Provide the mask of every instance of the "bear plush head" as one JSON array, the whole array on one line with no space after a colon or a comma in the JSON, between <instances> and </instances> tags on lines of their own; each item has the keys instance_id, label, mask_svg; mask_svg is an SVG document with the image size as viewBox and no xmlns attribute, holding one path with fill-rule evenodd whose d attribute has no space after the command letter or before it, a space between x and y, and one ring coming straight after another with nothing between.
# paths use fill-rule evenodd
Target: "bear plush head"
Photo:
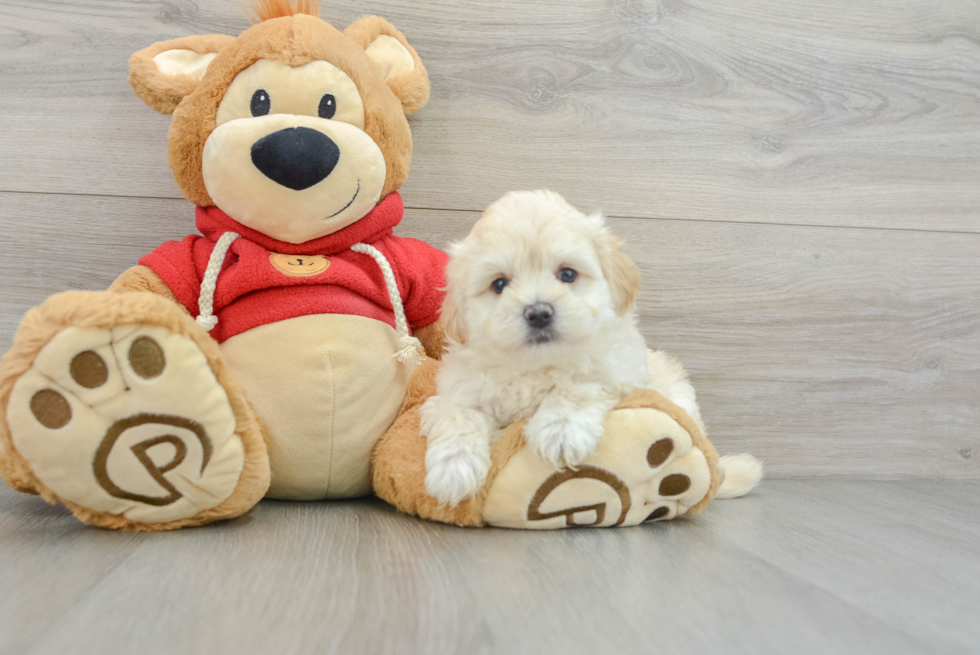
<instances>
[{"instance_id":1,"label":"bear plush head","mask_svg":"<svg viewBox=\"0 0 980 655\"><path fill-rule=\"evenodd\" d=\"M400 32L382 18L366 15L342 32L318 17L314 3L302 0L294 8L288 0L263 0L254 4L258 23L237 37L222 35L191 36L157 43L131 57L130 82L138 96L158 112L173 114L169 135L169 164L184 197L202 207L216 206L238 222L277 240L297 244L331 234L359 220L406 180L413 146L406 116L425 105L429 95L428 76L417 54Z\"/></svg>"}]
</instances>

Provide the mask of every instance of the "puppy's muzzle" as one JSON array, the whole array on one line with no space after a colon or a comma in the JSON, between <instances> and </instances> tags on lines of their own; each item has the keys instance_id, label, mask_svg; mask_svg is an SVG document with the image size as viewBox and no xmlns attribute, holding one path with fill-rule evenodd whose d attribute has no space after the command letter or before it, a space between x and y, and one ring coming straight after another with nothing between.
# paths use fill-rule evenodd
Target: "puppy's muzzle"
<instances>
[{"instance_id":1,"label":"puppy's muzzle","mask_svg":"<svg viewBox=\"0 0 980 655\"><path fill-rule=\"evenodd\" d=\"M528 325L537 330L543 330L549 328L552 324L555 311L551 304L542 302L536 302L524 308L523 315Z\"/></svg>"},{"instance_id":2,"label":"puppy's muzzle","mask_svg":"<svg viewBox=\"0 0 980 655\"><path fill-rule=\"evenodd\" d=\"M251 158L254 165L268 178L281 185L294 190L301 191L318 183L327 177L335 168L340 157L340 149L331 138L319 131L304 127L282 129L267 135L254 143L251 149Z\"/></svg>"}]
</instances>

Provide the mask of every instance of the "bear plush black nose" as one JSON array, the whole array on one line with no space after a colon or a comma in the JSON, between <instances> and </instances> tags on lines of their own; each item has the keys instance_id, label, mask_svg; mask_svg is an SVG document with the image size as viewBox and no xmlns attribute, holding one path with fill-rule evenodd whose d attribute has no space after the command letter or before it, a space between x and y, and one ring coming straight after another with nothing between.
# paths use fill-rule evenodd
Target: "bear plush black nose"
<instances>
[{"instance_id":1,"label":"bear plush black nose","mask_svg":"<svg viewBox=\"0 0 980 655\"><path fill-rule=\"evenodd\" d=\"M340 156L340 149L328 136L318 131L304 127L282 129L257 140L251 148L251 158L253 163L264 175L281 185L297 191L311 187L326 178L336 166Z\"/></svg>"}]
</instances>

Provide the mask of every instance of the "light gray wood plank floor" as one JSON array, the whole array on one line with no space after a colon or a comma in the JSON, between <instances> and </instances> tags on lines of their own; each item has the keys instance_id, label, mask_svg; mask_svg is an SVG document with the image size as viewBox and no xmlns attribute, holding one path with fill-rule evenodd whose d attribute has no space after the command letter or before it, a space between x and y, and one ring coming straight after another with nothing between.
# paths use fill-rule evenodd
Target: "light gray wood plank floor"
<instances>
[{"instance_id":1,"label":"light gray wood plank floor","mask_svg":"<svg viewBox=\"0 0 980 655\"><path fill-rule=\"evenodd\" d=\"M701 517L622 530L586 530L545 533L465 529L418 521L373 500L323 503L263 502L244 518L224 524L166 534L126 535L85 527L37 498L0 490L0 652L27 655L39 653L347 653L747 653L968 653L980 650L980 526L980 482L771 481L747 498L715 502Z\"/></svg>"}]
</instances>

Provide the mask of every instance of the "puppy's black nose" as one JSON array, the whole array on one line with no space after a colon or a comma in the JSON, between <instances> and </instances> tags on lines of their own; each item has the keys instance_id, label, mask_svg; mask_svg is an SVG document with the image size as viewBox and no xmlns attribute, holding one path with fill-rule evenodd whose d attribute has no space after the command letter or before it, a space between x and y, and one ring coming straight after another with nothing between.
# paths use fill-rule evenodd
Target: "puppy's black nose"
<instances>
[{"instance_id":1,"label":"puppy's black nose","mask_svg":"<svg viewBox=\"0 0 980 655\"><path fill-rule=\"evenodd\" d=\"M551 324L554 313L554 308L551 304L542 302L536 302L536 303L526 306L523 313L524 317L529 325L536 329L543 329L547 327Z\"/></svg>"},{"instance_id":2,"label":"puppy's black nose","mask_svg":"<svg viewBox=\"0 0 980 655\"><path fill-rule=\"evenodd\" d=\"M328 136L316 130L304 127L282 129L257 140L251 148L251 158L253 163L264 175L281 185L297 191L311 187L326 178L336 166L340 156L340 149Z\"/></svg>"}]
</instances>

